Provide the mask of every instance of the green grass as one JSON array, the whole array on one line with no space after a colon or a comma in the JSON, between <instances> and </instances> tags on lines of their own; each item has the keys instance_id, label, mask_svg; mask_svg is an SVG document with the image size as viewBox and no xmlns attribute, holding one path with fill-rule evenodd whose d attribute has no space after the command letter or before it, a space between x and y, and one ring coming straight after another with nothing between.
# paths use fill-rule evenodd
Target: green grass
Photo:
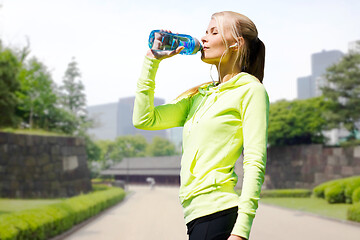
<instances>
[{"instance_id":1,"label":"green grass","mask_svg":"<svg viewBox=\"0 0 360 240\"><path fill-rule=\"evenodd\" d=\"M311 197L309 198L263 198L259 201L262 203L279 206L281 207L288 208L301 211L308 212L318 215L335 219L346 220L347 209L352 205L350 204L330 204L324 199Z\"/></svg>"},{"instance_id":2,"label":"green grass","mask_svg":"<svg viewBox=\"0 0 360 240\"><path fill-rule=\"evenodd\" d=\"M47 205L55 203L60 202L63 200L61 199L0 199L0 214L10 213L13 212L18 211L35 208L40 206Z\"/></svg>"},{"instance_id":3,"label":"green grass","mask_svg":"<svg viewBox=\"0 0 360 240\"><path fill-rule=\"evenodd\" d=\"M67 136L67 135L63 133L51 132L46 131L41 129L20 129L6 128L2 128L1 130L0 128L0 132L12 133L17 134L24 134L33 135L50 136Z\"/></svg>"}]
</instances>

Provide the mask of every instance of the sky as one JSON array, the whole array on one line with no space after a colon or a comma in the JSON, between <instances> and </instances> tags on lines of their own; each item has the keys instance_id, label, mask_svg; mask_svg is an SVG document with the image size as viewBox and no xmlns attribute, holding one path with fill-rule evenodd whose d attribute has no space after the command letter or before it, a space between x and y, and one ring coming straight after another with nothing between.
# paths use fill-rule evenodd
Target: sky
<instances>
[{"instance_id":1,"label":"sky","mask_svg":"<svg viewBox=\"0 0 360 240\"><path fill-rule=\"evenodd\" d=\"M311 75L311 54L325 50L339 50L345 53L348 51L348 43L360 39L360 0L295 0L291 1L281 0L268 1L264 0L245 1L241 0L185 0L172 2L163 0L30 0L0 0L0 37L4 45L15 48L21 48L30 43L31 55L36 57L47 66L56 84L61 84L63 76L69 62L74 56L82 75L81 80L85 86L88 106L117 102L119 98L134 96L144 57L148 48L147 43L150 32L155 29L168 29L174 32L188 34L200 39L204 34L213 13L226 10L238 12L247 16L256 24L260 38L266 45L266 55L264 84L272 103L281 99L294 100L297 96L296 78ZM157 74L155 96L170 101L186 90L201 83L210 81L210 65L202 62L199 53L191 56L179 55L162 61ZM212 72L215 79L216 72Z\"/></svg>"}]
</instances>

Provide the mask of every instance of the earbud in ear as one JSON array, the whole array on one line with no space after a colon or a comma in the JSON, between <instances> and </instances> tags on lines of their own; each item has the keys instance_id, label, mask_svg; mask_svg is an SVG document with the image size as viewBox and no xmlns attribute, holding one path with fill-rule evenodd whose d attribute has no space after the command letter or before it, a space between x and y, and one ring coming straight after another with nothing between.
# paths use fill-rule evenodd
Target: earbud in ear
<instances>
[{"instance_id":1,"label":"earbud in ear","mask_svg":"<svg viewBox=\"0 0 360 240\"><path fill-rule=\"evenodd\" d=\"M236 43L230 46L228 47L231 48L238 46L238 43Z\"/></svg>"}]
</instances>

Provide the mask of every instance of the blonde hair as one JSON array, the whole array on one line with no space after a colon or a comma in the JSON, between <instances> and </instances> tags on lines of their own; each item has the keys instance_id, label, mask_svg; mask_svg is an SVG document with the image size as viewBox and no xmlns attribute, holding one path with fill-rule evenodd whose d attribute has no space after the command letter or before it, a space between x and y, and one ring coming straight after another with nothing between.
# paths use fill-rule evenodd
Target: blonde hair
<instances>
[{"instance_id":1,"label":"blonde hair","mask_svg":"<svg viewBox=\"0 0 360 240\"><path fill-rule=\"evenodd\" d=\"M257 29L255 25L249 18L242 14L230 11L224 11L222 12L218 12L213 14L211 18L217 22L218 28L223 40L226 47L228 48L229 44L225 38L224 30L225 26L230 26L232 36L238 44L236 59L233 68L234 68L237 63L242 72L246 72L256 77L262 83L264 75L265 57L265 46L263 42L258 38L258 33ZM179 98L182 96L192 96L198 93L198 88L205 84L201 84L186 91L177 98ZM244 40L243 44L241 44L240 39L243 38ZM212 82L208 82L207 84Z\"/></svg>"}]
</instances>

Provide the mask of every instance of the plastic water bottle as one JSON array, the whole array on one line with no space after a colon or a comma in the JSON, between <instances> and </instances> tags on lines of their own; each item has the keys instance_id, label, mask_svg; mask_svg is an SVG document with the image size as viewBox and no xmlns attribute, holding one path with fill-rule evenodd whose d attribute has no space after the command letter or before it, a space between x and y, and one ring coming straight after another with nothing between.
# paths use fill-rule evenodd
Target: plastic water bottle
<instances>
[{"instance_id":1,"label":"plastic water bottle","mask_svg":"<svg viewBox=\"0 0 360 240\"><path fill-rule=\"evenodd\" d=\"M179 34L169 33L164 31L158 30L153 30L150 34L148 44L150 49L158 51L171 51L176 49L181 46L182 46L186 47L179 53L185 55L190 55L195 54L202 49L202 45L199 40L189 35L183 34Z\"/></svg>"}]
</instances>

